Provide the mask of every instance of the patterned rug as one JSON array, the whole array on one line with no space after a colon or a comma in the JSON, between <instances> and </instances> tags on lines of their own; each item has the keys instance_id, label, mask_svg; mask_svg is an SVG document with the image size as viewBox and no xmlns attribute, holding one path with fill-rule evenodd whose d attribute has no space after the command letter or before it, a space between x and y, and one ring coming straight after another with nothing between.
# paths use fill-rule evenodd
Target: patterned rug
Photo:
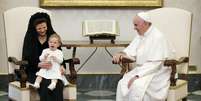
<instances>
[{"instance_id":1,"label":"patterned rug","mask_svg":"<svg viewBox=\"0 0 201 101\"><path fill-rule=\"evenodd\" d=\"M90 101L114 101L116 100L104 99L99 100L95 99L91 99L93 100L87 100Z\"/></svg>"},{"instance_id":2,"label":"patterned rug","mask_svg":"<svg viewBox=\"0 0 201 101\"><path fill-rule=\"evenodd\" d=\"M85 93L86 95L93 96L110 96L115 95L115 92L104 90L93 90L95 91L90 91Z\"/></svg>"},{"instance_id":3,"label":"patterned rug","mask_svg":"<svg viewBox=\"0 0 201 101\"><path fill-rule=\"evenodd\" d=\"M4 96L8 94L8 93L4 91L0 91L0 96Z\"/></svg>"}]
</instances>

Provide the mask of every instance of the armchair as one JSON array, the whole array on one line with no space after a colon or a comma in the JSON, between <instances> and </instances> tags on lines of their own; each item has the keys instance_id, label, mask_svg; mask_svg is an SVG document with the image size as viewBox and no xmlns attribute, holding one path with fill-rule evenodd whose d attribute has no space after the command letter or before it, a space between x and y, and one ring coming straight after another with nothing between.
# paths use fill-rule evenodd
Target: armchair
<instances>
[{"instance_id":1,"label":"armchair","mask_svg":"<svg viewBox=\"0 0 201 101\"><path fill-rule=\"evenodd\" d=\"M158 27L161 31L165 33L168 40L172 42L174 49L175 47L176 52L174 60L166 60L164 64L164 65L171 66L172 68L172 72L170 80L171 80L171 85L170 87L168 96L167 101L174 101L183 100L183 101L187 100L188 92L188 83L187 78L189 63L190 44L191 32L192 17L192 13L188 11L182 9L176 8L160 8L158 9L157 9L149 11L149 13L151 17L151 19L154 25ZM176 72L176 76L174 75ZM178 75L180 76L178 79Z\"/></svg>"},{"instance_id":2,"label":"armchair","mask_svg":"<svg viewBox=\"0 0 201 101\"><path fill-rule=\"evenodd\" d=\"M185 101L187 100L188 90L188 82L187 80L188 68L190 45L191 22L192 17L192 13L189 12L182 9L174 8L158 8L160 9L155 9L148 12L151 18L152 24L162 31L168 39L173 45L176 51L176 57L170 60L166 60L164 61L164 65L168 67L171 67L172 69L170 80L171 83L170 86L167 101L177 101L181 100ZM129 64L133 62L134 61L130 61L126 58L122 58L122 74L130 70ZM177 75L181 76L179 79Z\"/></svg>"},{"instance_id":3,"label":"armchair","mask_svg":"<svg viewBox=\"0 0 201 101\"><path fill-rule=\"evenodd\" d=\"M51 12L41 8L33 7L18 7L6 11L5 13L4 11L4 19L6 36L7 50L8 61L9 69L8 67L9 74L11 79L10 80L8 91L8 96L10 100L21 101L34 101L39 100L39 98L36 90L29 87L30 82L27 82L27 76L25 72L25 67L28 63L29 62L20 60L21 58L23 39L24 38L30 16L37 12L45 12L49 14L51 17ZM66 100L76 101L76 73L74 70L74 65L79 63L80 62L78 58L70 58L72 59L64 60L65 63L69 63L70 74L69 75L69 81L72 85L67 85L64 89L63 93L65 101ZM19 81L15 80L15 75L19 76Z\"/></svg>"}]
</instances>

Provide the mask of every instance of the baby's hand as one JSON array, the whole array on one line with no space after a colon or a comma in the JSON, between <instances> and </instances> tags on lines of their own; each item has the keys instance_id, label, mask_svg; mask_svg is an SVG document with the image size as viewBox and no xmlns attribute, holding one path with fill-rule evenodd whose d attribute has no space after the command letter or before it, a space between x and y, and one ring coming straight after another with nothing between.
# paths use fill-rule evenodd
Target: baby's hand
<instances>
[{"instance_id":1,"label":"baby's hand","mask_svg":"<svg viewBox=\"0 0 201 101\"><path fill-rule=\"evenodd\" d=\"M50 56L50 58L54 61L56 61L56 57L54 56Z\"/></svg>"},{"instance_id":2,"label":"baby's hand","mask_svg":"<svg viewBox=\"0 0 201 101\"><path fill-rule=\"evenodd\" d=\"M47 61L47 57L49 56L48 52L47 54L44 54L44 58L41 59L42 62Z\"/></svg>"},{"instance_id":3,"label":"baby's hand","mask_svg":"<svg viewBox=\"0 0 201 101\"><path fill-rule=\"evenodd\" d=\"M49 55L49 53L48 53L44 55L44 57L46 60Z\"/></svg>"}]
</instances>

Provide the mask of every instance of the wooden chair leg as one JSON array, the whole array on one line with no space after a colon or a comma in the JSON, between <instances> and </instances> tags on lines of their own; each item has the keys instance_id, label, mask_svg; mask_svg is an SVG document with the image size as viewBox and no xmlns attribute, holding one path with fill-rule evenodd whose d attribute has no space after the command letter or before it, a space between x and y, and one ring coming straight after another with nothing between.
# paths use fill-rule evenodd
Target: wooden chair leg
<instances>
[{"instance_id":1,"label":"wooden chair leg","mask_svg":"<svg viewBox=\"0 0 201 101\"><path fill-rule=\"evenodd\" d=\"M14 101L12 99L8 98L8 101Z\"/></svg>"},{"instance_id":2,"label":"wooden chair leg","mask_svg":"<svg viewBox=\"0 0 201 101\"><path fill-rule=\"evenodd\" d=\"M187 97L186 97L181 100L183 101L187 101Z\"/></svg>"}]
</instances>

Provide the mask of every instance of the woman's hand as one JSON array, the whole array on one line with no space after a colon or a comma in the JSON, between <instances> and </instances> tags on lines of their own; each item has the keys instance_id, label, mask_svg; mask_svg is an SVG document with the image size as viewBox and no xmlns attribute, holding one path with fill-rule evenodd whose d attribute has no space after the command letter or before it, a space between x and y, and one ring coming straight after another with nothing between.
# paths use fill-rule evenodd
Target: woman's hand
<instances>
[{"instance_id":1,"label":"woman's hand","mask_svg":"<svg viewBox=\"0 0 201 101\"><path fill-rule=\"evenodd\" d=\"M52 67L52 63L50 62L40 62L38 65L38 67L46 69L50 69Z\"/></svg>"},{"instance_id":2,"label":"woman's hand","mask_svg":"<svg viewBox=\"0 0 201 101\"><path fill-rule=\"evenodd\" d=\"M60 70L61 74L64 75L65 73L65 69L63 65L61 65Z\"/></svg>"}]
</instances>

